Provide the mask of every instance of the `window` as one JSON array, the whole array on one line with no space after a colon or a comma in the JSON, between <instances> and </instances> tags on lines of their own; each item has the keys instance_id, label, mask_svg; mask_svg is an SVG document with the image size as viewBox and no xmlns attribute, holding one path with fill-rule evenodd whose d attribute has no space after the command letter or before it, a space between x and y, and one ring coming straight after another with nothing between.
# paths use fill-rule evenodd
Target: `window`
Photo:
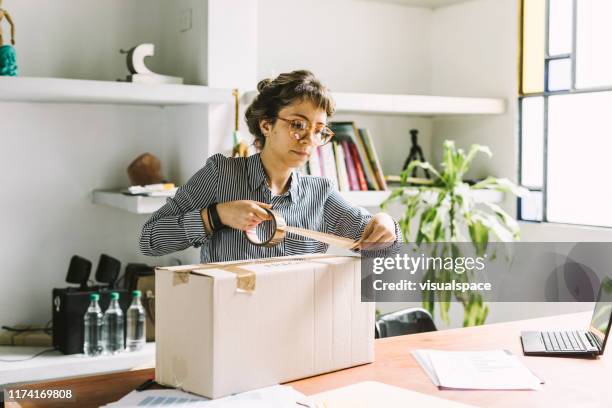
<instances>
[{"instance_id":1,"label":"window","mask_svg":"<svg viewBox=\"0 0 612 408\"><path fill-rule=\"evenodd\" d=\"M612 227L612 116L612 48L609 44L612 33L612 0L521 0L521 45L519 105L520 125L520 183L529 189L529 194L520 200L518 215L521 220L552 222Z\"/></svg>"}]
</instances>

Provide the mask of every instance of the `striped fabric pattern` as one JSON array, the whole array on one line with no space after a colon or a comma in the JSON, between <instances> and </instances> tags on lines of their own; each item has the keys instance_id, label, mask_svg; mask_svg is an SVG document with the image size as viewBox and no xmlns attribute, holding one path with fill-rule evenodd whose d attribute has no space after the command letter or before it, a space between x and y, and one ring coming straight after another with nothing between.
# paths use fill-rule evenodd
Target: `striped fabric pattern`
<instances>
[{"instance_id":1,"label":"striped fabric pattern","mask_svg":"<svg viewBox=\"0 0 612 408\"><path fill-rule=\"evenodd\" d=\"M351 205L338 192L329 179L304 175L294 171L291 176L290 188L283 195L273 196L267 183L262 162L259 154L243 158L231 158L218 154L210 157L204 166L184 185L179 187L175 197L167 199L166 204L153 214L143 227L140 239L140 250L144 255L159 256L182 250L192 246L200 247L201 263L317 253L325 253L329 245L288 232L282 243L270 248L256 246L248 242L241 231L229 228L211 234L206 234L199 210L215 203L238 200L254 200L271 204L273 210L283 215L288 225L334 234L356 240L360 238L367 224L372 217L366 210ZM271 232L271 222L263 222L256 227L260 237L268 237ZM401 243L400 226L396 223L396 240Z\"/></svg>"}]
</instances>

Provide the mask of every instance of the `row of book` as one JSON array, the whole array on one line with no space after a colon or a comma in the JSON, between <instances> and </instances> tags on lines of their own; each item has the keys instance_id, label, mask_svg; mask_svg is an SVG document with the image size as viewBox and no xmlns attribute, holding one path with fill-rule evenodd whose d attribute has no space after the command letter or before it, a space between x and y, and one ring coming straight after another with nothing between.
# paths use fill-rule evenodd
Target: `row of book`
<instances>
[{"instance_id":1,"label":"row of book","mask_svg":"<svg viewBox=\"0 0 612 408\"><path fill-rule=\"evenodd\" d=\"M386 190L387 186L380 162L369 131L364 128L357 128L354 122L332 122L330 126L335 135L331 142L323 146L318 147L312 154L303 171L307 174L324 177L333 180L340 191L353 191Z\"/></svg>"}]
</instances>

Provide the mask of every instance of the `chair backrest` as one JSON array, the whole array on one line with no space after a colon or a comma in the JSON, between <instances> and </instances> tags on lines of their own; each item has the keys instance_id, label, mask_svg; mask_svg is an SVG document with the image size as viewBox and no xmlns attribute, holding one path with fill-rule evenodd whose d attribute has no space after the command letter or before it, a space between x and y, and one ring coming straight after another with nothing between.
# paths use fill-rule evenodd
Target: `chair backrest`
<instances>
[{"instance_id":1,"label":"chair backrest","mask_svg":"<svg viewBox=\"0 0 612 408\"><path fill-rule=\"evenodd\" d=\"M430 313L426 310L422 308L409 308L380 316L376 323L375 332L375 337L378 338L390 337L409 334L433 331L437 330Z\"/></svg>"}]
</instances>

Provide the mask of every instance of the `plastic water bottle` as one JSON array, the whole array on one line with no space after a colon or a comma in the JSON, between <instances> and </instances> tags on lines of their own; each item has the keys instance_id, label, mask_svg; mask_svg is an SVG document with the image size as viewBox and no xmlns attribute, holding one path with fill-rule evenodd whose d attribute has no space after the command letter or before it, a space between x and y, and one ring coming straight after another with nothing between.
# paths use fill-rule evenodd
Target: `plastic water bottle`
<instances>
[{"instance_id":1,"label":"plastic water bottle","mask_svg":"<svg viewBox=\"0 0 612 408\"><path fill-rule=\"evenodd\" d=\"M135 351L143 347L146 341L145 334L145 311L141 303L141 292L135 289L132 293L132 303L127 312L127 349L130 351Z\"/></svg>"},{"instance_id":2,"label":"plastic water bottle","mask_svg":"<svg viewBox=\"0 0 612 408\"><path fill-rule=\"evenodd\" d=\"M104 314L103 335L103 340L105 351L110 354L115 354L124 350L124 316L118 301L119 297L119 293L115 292L111 292L111 302Z\"/></svg>"},{"instance_id":3,"label":"plastic water bottle","mask_svg":"<svg viewBox=\"0 0 612 408\"><path fill-rule=\"evenodd\" d=\"M102 354L103 350L102 335L103 319L103 315L98 302L99 298L99 294L93 293L90 296L91 303L84 317L84 342L83 349L85 354L89 356L96 356Z\"/></svg>"}]
</instances>

